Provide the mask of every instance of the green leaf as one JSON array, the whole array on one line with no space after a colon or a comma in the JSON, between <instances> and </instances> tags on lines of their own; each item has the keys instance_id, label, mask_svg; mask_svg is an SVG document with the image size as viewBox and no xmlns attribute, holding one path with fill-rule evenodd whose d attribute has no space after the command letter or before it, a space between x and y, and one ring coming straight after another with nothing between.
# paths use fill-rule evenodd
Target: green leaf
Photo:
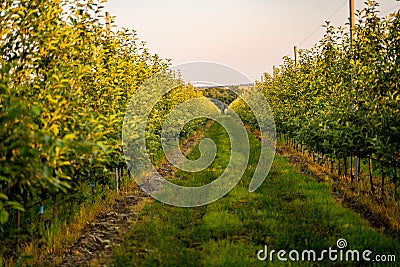
<instances>
[{"instance_id":1,"label":"green leaf","mask_svg":"<svg viewBox=\"0 0 400 267\"><path fill-rule=\"evenodd\" d=\"M37 116L39 116L41 114L42 110L40 106L32 105L31 108L32 112Z\"/></svg>"},{"instance_id":2,"label":"green leaf","mask_svg":"<svg viewBox=\"0 0 400 267\"><path fill-rule=\"evenodd\" d=\"M14 209L22 211L25 211L24 207L19 203L15 201L8 201L7 200L6 205L12 206L11 207Z\"/></svg>"},{"instance_id":3,"label":"green leaf","mask_svg":"<svg viewBox=\"0 0 400 267\"><path fill-rule=\"evenodd\" d=\"M9 213L5 210L0 210L0 224L3 224L7 222L9 218Z\"/></svg>"},{"instance_id":4,"label":"green leaf","mask_svg":"<svg viewBox=\"0 0 400 267\"><path fill-rule=\"evenodd\" d=\"M64 141L67 141L75 139L76 135L72 133L70 134L66 134L63 138Z\"/></svg>"},{"instance_id":5,"label":"green leaf","mask_svg":"<svg viewBox=\"0 0 400 267\"><path fill-rule=\"evenodd\" d=\"M14 119L21 113L22 107L25 105L21 102L16 102L18 103L13 103L8 110L7 115L7 119L13 120Z\"/></svg>"}]
</instances>

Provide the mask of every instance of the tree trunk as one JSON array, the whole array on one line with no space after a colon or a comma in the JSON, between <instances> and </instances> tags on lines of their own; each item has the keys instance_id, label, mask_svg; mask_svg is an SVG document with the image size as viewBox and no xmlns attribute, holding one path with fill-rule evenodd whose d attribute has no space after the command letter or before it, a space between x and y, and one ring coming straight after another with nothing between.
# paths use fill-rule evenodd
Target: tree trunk
<instances>
[{"instance_id":1,"label":"tree trunk","mask_svg":"<svg viewBox=\"0 0 400 267\"><path fill-rule=\"evenodd\" d=\"M19 251L20 237L20 220L21 212L19 209L17 212L17 235L16 244L17 242L16 246Z\"/></svg>"},{"instance_id":2,"label":"tree trunk","mask_svg":"<svg viewBox=\"0 0 400 267\"><path fill-rule=\"evenodd\" d=\"M54 220L55 216L56 209L57 199L57 195L58 194L54 193L53 198L53 205L52 216L52 220Z\"/></svg>"},{"instance_id":3,"label":"tree trunk","mask_svg":"<svg viewBox=\"0 0 400 267\"><path fill-rule=\"evenodd\" d=\"M384 165L382 161L381 164L382 175L381 180L381 192L383 196L385 194L384 185L384 176L385 178L384 173Z\"/></svg>"},{"instance_id":4,"label":"tree trunk","mask_svg":"<svg viewBox=\"0 0 400 267\"><path fill-rule=\"evenodd\" d=\"M394 181L395 185L394 198L396 202L397 200L397 189L398 185L397 176L397 165L395 161L394 168Z\"/></svg>"},{"instance_id":5,"label":"tree trunk","mask_svg":"<svg viewBox=\"0 0 400 267\"><path fill-rule=\"evenodd\" d=\"M351 183L355 182L354 181L354 177L353 162L353 156L350 156L350 164L351 168L350 169Z\"/></svg>"}]
</instances>

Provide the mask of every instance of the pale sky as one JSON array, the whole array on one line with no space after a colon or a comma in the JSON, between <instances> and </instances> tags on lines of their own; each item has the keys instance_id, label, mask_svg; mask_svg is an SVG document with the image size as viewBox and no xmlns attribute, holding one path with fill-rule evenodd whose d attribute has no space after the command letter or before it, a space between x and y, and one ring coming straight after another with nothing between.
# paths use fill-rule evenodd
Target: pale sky
<instances>
[{"instance_id":1,"label":"pale sky","mask_svg":"<svg viewBox=\"0 0 400 267\"><path fill-rule=\"evenodd\" d=\"M348 21L349 7L348 0L199 0L109 0L105 5L105 10L115 17L115 25L119 27L125 27L137 30L139 39L145 41L151 53L156 53L162 57L171 59L173 65L196 61L214 62L227 65L239 71L249 77L252 81L259 80L263 72L272 72L272 65L281 65L283 55L293 56L293 46L297 45L301 48L310 48L321 39L324 33L322 25L328 18L336 26L345 25ZM391 9L392 12L400 8L400 2L393 0L380 0L380 10L385 12ZM356 9L361 9L365 0L355 0Z\"/></svg>"}]
</instances>

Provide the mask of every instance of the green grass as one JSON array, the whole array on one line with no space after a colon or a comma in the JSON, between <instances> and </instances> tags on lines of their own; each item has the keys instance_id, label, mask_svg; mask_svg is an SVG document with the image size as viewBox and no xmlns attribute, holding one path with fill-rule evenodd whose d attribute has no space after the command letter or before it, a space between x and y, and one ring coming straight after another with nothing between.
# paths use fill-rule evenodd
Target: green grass
<instances>
[{"instance_id":1,"label":"green grass","mask_svg":"<svg viewBox=\"0 0 400 267\"><path fill-rule=\"evenodd\" d=\"M174 183L179 185L191 187L199 186L207 184L211 182L220 176L224 171L228 165L231 156L230 149L230 142L227 133L218 123L214 123L210 128L205 137L214 140L217 147L217 151L219 151L216 156L214 161L211 165L201 172L193 173L189 173L178 170L176 174L177 179L173 180ZM189 155L188 154L188 159L192 160L196 160L200 158L201 154L200 153L199 147L197 144L193 149Z\"/></svg>"},{"instance_id":2,"label":"green grass","mask_svg":"<svg viewBox=\"0 0 400 267\"><path fill-rule=\"evenodd\" d=\"M221 199L206 206L191 208L172 207L156 201L151 201L145 205L133 223L130 232L126 235L124 244L114 254L115 266L128 266L132 265L147 266L263 266L272 262L260 262L255 254L266 246L277 251L283 249L288 252L293 249L300 251L310 249L319 252L330 247L335 248L337 239L344 238L348 241L348 249L371 250L375 254L394 254L400 250L400 244L388 237L381 235L356 213L335 204L327 184L314 182L310 177L298 173L285 158L276 156L273 166L264 184L254 193L248 193L248 186L258 161L260 144L253 135L249 134L251 153L248 167L243 178L231 192ZM213 164L203 172L195 173L177 172L181 184L196 185L207 183L220 175L229 161L230 153L230 145L227 134L216 122L206 131L205 136L216 141L218 149L218 154ZM311 263L289 262L285 263L279 262L275 256L274 266L303 265L311 265ZM199 155L198 149L194 149L189 157L196 159ZM323 261L320 266L333 265L328 261ZM346 265L346 261L335 264ZM348 266L356 263L347 263Z\"/></svg>"}]
</instances>

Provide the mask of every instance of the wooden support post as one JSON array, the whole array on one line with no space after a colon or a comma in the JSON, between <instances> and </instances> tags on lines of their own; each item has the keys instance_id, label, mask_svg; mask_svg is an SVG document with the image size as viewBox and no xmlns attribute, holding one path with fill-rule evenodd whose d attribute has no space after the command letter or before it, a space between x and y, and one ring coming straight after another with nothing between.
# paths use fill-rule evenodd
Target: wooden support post
<instances>
[{"instance_id":1,"label":"wooden support post","mask_svg":"<svg viewBox=\"0 0 400 267\"><path fill-rule=\"evenodd\" d=\"M370 185L372 194L374 194L375 193L373 181L373 165L372 156L370 156L369 159L369 171Z\"/></svg>"},{"instance_id":2,"label":"wooden support post","mask_svg":"<svg viewBox=\"0 0 400 267\"><path fill-rule=\"evenodd\" d=\"M119 190L119 176L118 169L116 166L115 171L115 175L116 187L116 191L118 194Z\"/></svg>"},{"instance_id":3,"label":"wooden support post","mask_svg":"<svg viewBox=\"0 0 400 267\"><path fill-rule=\"evenodd\" d=\"M348 0L350 1L349 5L350 9L350 43L352 49L352 44L354 31L355 19L355 5L354 0Z\"/></svg>"},{"instance_id":4,"label":"wooden support post","mask_svg":"<svg viewBox=\"0 0 400 267\"><path fill-rule=\"evenodd\" d=\"M360 158L356 156L354 160L354 178L355 178L357 182L359 182L360 174Z\"/></svg>"},{"instance_id":5,"label":"wooden support post","mask_svg":"<svg viewBox=\"0 0 400 267\"><path fill-rule=\"evenodd\" d=\"M110 35L110 27L111 29L110 24L110 16L109 12L106 12L106 31L108 38Z\"/></svg>"},{"instance_id":6,"label":"wooden support post","mask_svg":"<svg viewBox=\"0 0 400 267\"><path fill-rule=\"evenodd\" d=\"M92 203L94 203L95 195L95 183L94 181L90 181L89 185L90 185L92 193Z\"/></svg>"},{"instance_id":7,"label":"wooden support post","mask_svg":"<svg viewBox=\"0 0 400 267\"><path fill-rule=\"evenodd\" d=\"M297 68L298 64L298 50L297 46L294 46L294 51L295 65Z\"/></svg>"},{"instance_id":8,"label":"wooden support post","mask_svg":"<svg viewBox=\"0 0 400 267\"><path fill-rule=\"evenodd\" d=\"M355 1L353 0L349 0L350 24L350 51L352 54L353 46L354 33L355 21ZM354 160L354 174L353 178L359 181L360 167L360 158L356 156ZM354 82L353 73L350 73L351 79L351 88L354 89Z\"/></svg>"}]
</instances>

